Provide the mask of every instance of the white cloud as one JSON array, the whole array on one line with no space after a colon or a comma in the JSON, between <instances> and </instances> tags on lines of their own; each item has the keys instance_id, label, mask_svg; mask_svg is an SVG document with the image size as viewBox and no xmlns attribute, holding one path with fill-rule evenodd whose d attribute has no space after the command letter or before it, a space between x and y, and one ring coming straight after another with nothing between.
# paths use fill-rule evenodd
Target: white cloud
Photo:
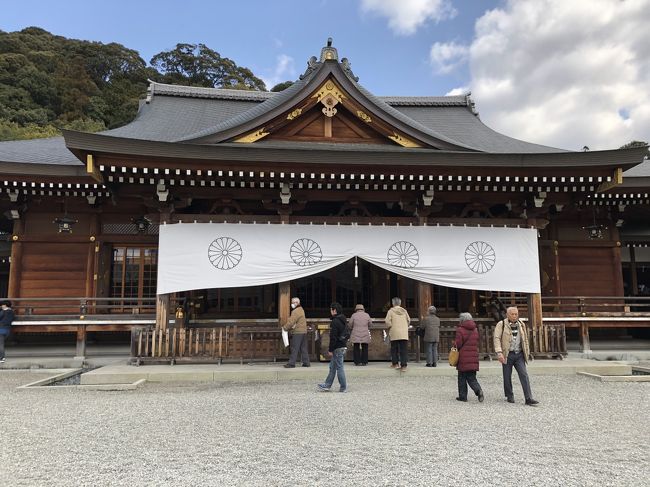
<instances>
[{"instance_id":1,"label":"white cloud","mask_svg":"<svg viewBox=\"0 0 650 487\"><path fill-rule=\"evenodd\" d=\"M445 94L445 96L455 96L466 95L470 90L471 89L467 86L464 86L460 87L454 88Z\"/></svg>"},{"instance_id":2,"label":"white cloud","mask_svg":"<svg viewBox=\"0 0 650 487\"><path fill-rule=\"evenodd\" d=\"M277 56L277 62L271 75L267 76L260 76L269 90L278 83L290 80L295 80L296 76L295 63L293 57L283 54Z\"/></svg>"},{"instance_id":3,"label":"white cloud","mask_svg":"<svg viewBox=\"0 0 650 487\"><path fill-rule=\"evenodd\" d=\"M632 140L650 140L650 0L509 0L504 8L488 11L476 22L474 39L469 49L472 92L483 121L496 130L517 138L553 146L577 150L586 145L593 149L616 148ZM443 60L442 67L450 64Z\"/></svg>"},{"instance_id":4,"label":"white cloud","mask_svg":"<svg viewBox=\"0 0 650 487\"><path fill-rule=\"evenodd\" d=\"M448 0L361 0L361 8L363 13L371 13L388 18L388 22L389 26L393 32L399 35L410 35L415 33L418 28L430 20L437 22L453 17L458 13Z\"/></svg>"},{"instance_id":5,"label":"white cloud","mask_svg":"<svg viewBox=\"0 0 650 487\"><path fill-rule=\"evenodd\" d=\"M468 47L454 42L446 43L435 42L431 48L430 53L430 60L437 73L443 74L447 74L454 70L458 66L466 61L469 51Z\"/></svg>"}]
</instances>

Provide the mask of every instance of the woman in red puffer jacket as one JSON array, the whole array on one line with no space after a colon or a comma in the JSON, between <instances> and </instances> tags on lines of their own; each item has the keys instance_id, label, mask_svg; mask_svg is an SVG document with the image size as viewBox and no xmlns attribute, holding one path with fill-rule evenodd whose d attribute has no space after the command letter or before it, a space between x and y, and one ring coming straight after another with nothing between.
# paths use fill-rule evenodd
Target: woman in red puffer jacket
<instances>
[{"instance_id":1,"label":"woman in red puffer jacket","mask_svg":"<svg viewBox=\"0 0 650 487\"><path fill-rule=\"evenodd\" d=\"M459 351L459 358L457 366L458 376L458 396L456 399L463 402L467 402L468 385L474 392L478 398L479 402L483 402L484 396L481 387L476 378L476 373L479 369L479 355L478 351L479 339L479 335L476 323L474 322L470 313L461 313L459 316L459 325L457 326L454 344Z\"/></svg>"}]
</instances>

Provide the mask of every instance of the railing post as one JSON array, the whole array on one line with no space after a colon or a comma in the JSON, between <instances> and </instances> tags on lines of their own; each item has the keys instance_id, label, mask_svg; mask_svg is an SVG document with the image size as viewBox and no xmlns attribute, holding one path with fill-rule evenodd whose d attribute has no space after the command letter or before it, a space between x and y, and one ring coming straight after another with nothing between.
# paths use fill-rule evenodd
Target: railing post
<instances>
[{"instance_id":1,"label":"railing post","mask_svg":"<svg viewBox=\"0 0 650 487\"><path fill-rule=\"evenodd\" d=\"M582 353L591 353L590 344L589 331L589 327L587 322L581 322L580 329L580 339L581 349Z\"/></svg>"},{"instance_id":2,"label":"railing post","mask_svg":"<svg viewBox=\"0 0 650 487\"><path fill-rule=\"evenodd\" d=\"M169 309L169 294L160 294L156 296L156 329L168 329Z\"/></svg>"},{"instance_id":3,"label":"railing post","mask_svg":"<svg viewBox=\"0 0 650 487\"><path fill-rule=\"evenodd\" d=\"M77 329L76 350L76 354L74 358L76 360L85 360L86 340L86 325L78 325Z\"/></svg>"}]
</instances>

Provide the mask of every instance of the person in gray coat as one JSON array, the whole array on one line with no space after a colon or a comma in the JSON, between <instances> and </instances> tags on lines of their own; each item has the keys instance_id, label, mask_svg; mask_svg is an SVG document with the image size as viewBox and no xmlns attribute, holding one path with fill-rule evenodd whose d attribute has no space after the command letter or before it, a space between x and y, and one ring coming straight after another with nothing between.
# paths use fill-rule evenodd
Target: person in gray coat
<instances>
[{"instance_id":1,"label":"person in gray coat","mask_svg":"<svg viewBox=\"0 0 650 487\"><path fill-rule=\"evenodd\" d=\"M348 326L352 329L350 339L353 344L353 350L354 364L357 366L366 366L368 362L368 348L370 340L370 332L369 328L372 322L371 318L362 304L357 304L354 312L349 319Z\"/></svg>"},{"instance_id":2,"label":"person in gray coat","mask_svg":"<svg viewBox=\"0 0 650 487\"><path fill-rule=\"evenodd\" d=\"M438 360L438 347L440 328L440 320L436 313L437 311L435 306L429 306L427 316L423 318L420 327L424 329L424 335L423 339L426 352L426 367L436 367Z\"/></svg>"}]
</instances>

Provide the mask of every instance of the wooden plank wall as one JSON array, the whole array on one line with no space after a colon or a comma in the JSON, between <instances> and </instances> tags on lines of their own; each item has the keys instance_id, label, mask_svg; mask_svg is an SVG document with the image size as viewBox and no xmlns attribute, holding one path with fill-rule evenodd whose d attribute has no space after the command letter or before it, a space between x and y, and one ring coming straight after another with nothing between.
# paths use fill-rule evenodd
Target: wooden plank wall
<instances>
[{"instance_id":1,"label":"wooden plank wall","mask_svg":"<svg viewBox=\"0 0 650 487\"><path fill-rule=\"evenodd\" d=\"M567 296L623 296L622 281L622 271L615 258L616 253L621 251L615 247L598 247L578 246L572 247L560 245L558 251L560 274L560 295Z\"/></svg>"},{"instance_id":2,"label":"wooden plank wall","mask_svg":"<svg viewBox=\"0 0 650 487\"><path fill-rule=\"evenodd\" d=\"M83 297L86 293L86 271L88 251L88 244L82 243L40 243L25 242L21 265L22 272L19 287L19 297L24 298L36 297L45 298ZM40 309L34 313L46 314L58 312L69 313L78 313L80 308L76 304L74 307L56 310Z\"/></svg>"}]
</instances>

